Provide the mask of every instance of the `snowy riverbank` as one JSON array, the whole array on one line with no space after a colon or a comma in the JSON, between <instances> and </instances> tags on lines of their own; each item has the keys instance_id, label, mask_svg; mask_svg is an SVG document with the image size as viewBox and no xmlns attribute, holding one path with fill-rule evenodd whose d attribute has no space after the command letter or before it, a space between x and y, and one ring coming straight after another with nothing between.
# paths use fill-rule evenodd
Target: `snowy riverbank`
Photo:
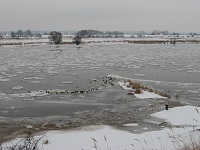
<instances>
[{"instance_id":1,"label":"snowy riverbank","mask_svg":"<svg viewBox=\"0 0 200 150\"><path fill-rule=\"evenodd\" d=\"M179 127L171 128L164 128L158 131L149 131L145 132L141 134L135 134L130 132L119 130L115 128L108 126L89 126L69 131L50 131L42 135L35 136L35 139L38 139L45 135L38 143L38 148L46 150L63 150L67 148L71 150L90 149L109 149L120 150L125 149L129 150L134 149L162 149L166 150L168 149L173 150L179 149L187 145L191 145L196 142L199 138L198 128L200 119L199 115L200 107L188 106L179 107L173 108L155 113L150 116L161 118L164 119L173 125L179 125ZM11 142L3 143L3 148L11 146ZM12 141L14 145L21 139L16 139Z\"/></svg>"}]
</instances>

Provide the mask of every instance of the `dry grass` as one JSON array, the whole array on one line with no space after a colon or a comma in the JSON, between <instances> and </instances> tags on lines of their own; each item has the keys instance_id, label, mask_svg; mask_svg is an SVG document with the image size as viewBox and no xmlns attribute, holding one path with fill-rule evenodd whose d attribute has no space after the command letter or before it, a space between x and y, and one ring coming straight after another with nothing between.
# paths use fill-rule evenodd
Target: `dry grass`
<instances>
[{"instance_id":1,"label":"dry grass","mask_svg":"<svg viewBox=\"0 0 200 150\"><path fill-rule=\"evenodd\" d=\"M141 83L130 81L132 80L126 80L124 81L125 83L128 82L129 83L127 87L131 88L135 90L134 93L139 94L143 93L142 92L142 90L155 93L159 95L165 97L170 98L172 97L168 94L161 91L155 90L146 86L141 84Z\"/></svg>"},{"instance_id":2,"label":"dry grass","mask_svg":"<svg viewBox=\"0 0 200 150\"><path fill-rule=\"evenodd\" d=\"M1 143L0 146L0 150L39 150L38 146L38 142L42 140L44 137L45 136L40 137L39 139L35 139L33 136L29 135L28 134L25 138L21 139L18 143L14 144L11 145L13 146L5 147L1 146ZM46 142L42 144L47 144L49 143L47 139L46 141L43 142Z\"/></svg>"},{"instance_id":3,"label":"dry grass","mask_svg":"<svg viewBox=\"0 0 200 150\"><path fill-rule=\"evenodd\" d=\"M143 91L139 88L136 88L134 92L136 94L141 94L142 92Z\"/></svg>"}]
</instances>

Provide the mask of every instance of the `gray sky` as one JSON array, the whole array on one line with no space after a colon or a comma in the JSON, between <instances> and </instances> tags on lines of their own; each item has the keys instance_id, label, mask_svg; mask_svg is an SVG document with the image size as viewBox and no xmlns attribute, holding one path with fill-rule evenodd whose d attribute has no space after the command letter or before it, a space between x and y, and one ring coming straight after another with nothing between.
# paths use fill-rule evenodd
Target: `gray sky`
<instances>
[{"instance_id":1,"label":"gray sky","mask_svg":"<svg viewBox=\"0 0 200 150\"><path fill-rule=\"evenodd\" d=\"M12 30L16 30L20 29L25 30L29 29L34 30L64 30L68 31L72 30L91 29L102 30L137 31L151 31L155 29L179 32L200 32L200 0L0 0L0 31Z\"/></svg>"}]
</instances>

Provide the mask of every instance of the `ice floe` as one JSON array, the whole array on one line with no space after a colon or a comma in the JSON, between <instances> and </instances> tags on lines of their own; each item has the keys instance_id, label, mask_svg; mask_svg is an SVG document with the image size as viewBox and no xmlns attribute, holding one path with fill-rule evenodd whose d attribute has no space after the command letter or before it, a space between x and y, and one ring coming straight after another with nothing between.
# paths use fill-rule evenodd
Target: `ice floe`
<instances>
[{"instance_id":1,"label":"ice floe","mask_svg":"<svg viewBox=\"0 0 200 150\"><path fill-rule=\"evenodd\" d=\"M125 124L122 126L129 127L138 126L138 124L136 123L128 123L130 124Z\"/></svg>"},{"instance_id":2,"label":"ice floe","mask_svg":"<svg viewBox=\"0 0 200 150\"><path fill-rule=\"evenodd\" d=\"M24 80L31 80L31 77L25 77Z\"/></svg>"},{"instance_id":3,"label":"ice floe","mask_svg":"<svg viewBox=\"0 0 200 150\"><path fill-rule=\"evenodd\" d=\"M31 83L40 83L42 81L31 81Z\"/></svg>"},{"instance_id":4,"label":"ice floe","mask_svg":"<svg viewBox=\"0 0 200 150\"><path fill-rule=\"evenodd\" d=\"M55 71L47 71L47 73L52 74L59 74L59 72Z\"/></svg>"},{"instance_id":5,"label":"ice floe","mask_svg":"<svg viewBox=\"0 0 200 150\"><path fill-rule=\"evenodd\" d=\"M61 83L65 84L73 84L73 82L69 81L66 81Z\"/></svg>"},{"instance_id":6,"label":"ice floe","mask_svg":"<svg viewBox=\"0 0 200 150\"><path fill-rule=\"evenodd\" d=\"M39 97L48 95L49 94L45 91L33 91L29 94L33 97Z\"/></svg>"},{"instance_id":7,"label":"ice floe","mask_svg":"<svg viewBox=\"0 0 200 150\"><path fill-rule=\"evenodd\" d=\"M135 74L135 76L144 77L146 75L144 74Z\"/></svg>"},{"instance_id":8,"label":"ice floe","mask_svg":"<svg viewBox=\"0 0 200 150\"><path fill-rule=\"evenodd\" d=\"M0 81L5 82L10 81L10 79L1 79L0 77Z\"/></svg>"},{"instance_id":9,"label":"ice floe","mask_svg":"<svg viewBox=\"0 0 200 150\"><path fill-rule=\"evenodd\" d=\"M16 86L11 89L15 90L19 90L24 88L21 86Z\"/></svg>"}]
</instances>

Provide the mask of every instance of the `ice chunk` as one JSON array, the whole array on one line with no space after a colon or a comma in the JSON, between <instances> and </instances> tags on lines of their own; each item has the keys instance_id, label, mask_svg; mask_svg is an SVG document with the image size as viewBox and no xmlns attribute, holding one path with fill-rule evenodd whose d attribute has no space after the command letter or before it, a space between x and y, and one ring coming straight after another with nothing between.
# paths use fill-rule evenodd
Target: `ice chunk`
<instances>
[{"instance_id":1,"label":"ice chunk","mask_svg":"<svg viewBox=\"0 0 200 150\"><path fill-rule=\"evenodd\" d=\"M31 83L40 83L40 81L31 81Z\"/></svg>"},{"instance_id":2,"label":"ice chunk","mask_svg":"<svg viewBox=\"0 0 200 150\"><path fill-rule=\"evenodd\" d=\"M144 77L146 75L144 74L135 74L135 76Z\"/></svg>"},{"instance_id":3,"label":"ice chunk","mask_svg":"<svg viewBox=\"0 0 200 150\"><path fill-rule=\"evenodd\" d=\"M33 97L37 97L44 96L48 95L48 93L42 91L36 92L38 91L34 91L29 94Z\"/></svg>"},{"instance_id":4,"label":"ice chunk","mask_svg":"<svg viewBox=\"0 0 200 150\"><path fill-rule=\"evenodd\" d=\"M15 90L19 90L24 88L21 86L16 86L11 89Z\"/></svg>"},{"instance_id":5,"label":"ice chunk","mask_svg":"<svg viewBox=\"0 0 200 150\"><path fill-rule=\"evenodd\" d=\"M0 81L4 82L9 81L11 80L9 79L0 79Z\"/></svg>"},{"instance_id":6,"label":"ice chunk","mask_svg":"<svg viewBox=\"0 0 200 150\"><path fill-rule=\"evenodd\" d=\"M130 123L128 124L124 124L123 126L129 127L138 126L138 124L136 123Z\"/></svg>"},{"instance_id":7,"label":"ice chunk","mask_svg":"<svg viewBox=\"0 0 200 150\"><path fill-rule=\"evenodd\" d=\"M61 83L65 84L72 84L74 82L68 81L66 81Z\"/></svg>"}]
</instances>

